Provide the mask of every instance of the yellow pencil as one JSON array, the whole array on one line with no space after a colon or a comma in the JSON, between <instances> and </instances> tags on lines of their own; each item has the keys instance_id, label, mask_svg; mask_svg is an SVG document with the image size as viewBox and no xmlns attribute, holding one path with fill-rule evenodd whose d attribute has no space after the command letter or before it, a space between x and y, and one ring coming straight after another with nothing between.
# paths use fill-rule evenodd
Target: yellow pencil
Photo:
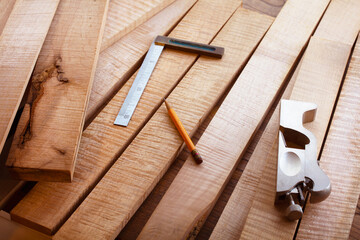
<instances>
[{"instance_id":1,"label":"yellow pencil","mask_svg":"<svg viewBox=\"0 0 360 240\"><path fill-rule=\"evenodd\" d=\"M171 119L184 141L191 153L196 163L200 164L203 162L202 158L199 153L196 149L191 139L183 126L174 110L173 110L167 102L165 98L164 100L165 104Z\"/></svg>"}]
</instances>

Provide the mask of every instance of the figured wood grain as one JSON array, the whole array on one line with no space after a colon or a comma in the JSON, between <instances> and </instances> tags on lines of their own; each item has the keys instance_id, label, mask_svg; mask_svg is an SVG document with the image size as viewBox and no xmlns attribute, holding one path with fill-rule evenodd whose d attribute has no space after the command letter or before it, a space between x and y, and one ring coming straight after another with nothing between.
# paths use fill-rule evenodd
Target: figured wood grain
<instances>
[{"instance_id":1,"label":"figured wood grain","mask_svg":"<svg viewBox=\"0 0 360 240\"><path fill-rule=\"evenodd\" d=\"M316 120L303 126L310 131L316 136L318 153L321 147L336 99L336 98L348 60L352 45L340 43L313 37L310 41L301 64L290 99L292 100L312 102L318 105ZM295 232L297 221L289 221L285 218L284 213L274 206L277 165L277 158L278 142L276 137L271 150L267 155L265 167L259 184L241 236L241 239L252 239L255 237L263 239L287 239L292 238Z\"/></svg>"},{"instance_id":2,"label":"figured wood grain","mask_svg":"<svg viewBox=\"0 0 360 240\"><path fill-rule=\"evenodd\" d=\"M301 51L311 35L327 5L328 1L319 2L307 1L298 2L289 0L284 6L252 57L232 88L197 144L197 148L200 152L204 160L203 164L199 165L194 164L190 156L181 169L140 234L139 239L182 239L196 236L204 221L216 202L252 138L266 115L276 97L283 83L287 78ZM284 50L280 53L273 51L280 48ZM306 23L295 19L307 19ZM297 39L291 42L290 39Z\"/></svg>"},{"instance_id":3,"label":"figured wood grain","mask_svg":"<svg viewBox=\"0 0 360 240\"><path fill-rule=\"evenodd\" d=\"M137 69L140 65L145 54L149 48L152 42L157 35L166 35L178 22L197 0L176 0L176 1L154 16L146 22L141 25L115 43L100 54L95 74L94 81L86 114L85 127L89 124L118 91Z\"/></svg>"},{"instance_id":4,"label":"figured wood grain","mask_svg":"<svg viewBox=\"0 0 360 240\"><path fill-rule=\"evenodd\" d=\"M118 40L144 22L145 22L154 15L173 2L175 0L134 0L130 1L126 0L110 0L106 23L104 33L104 35L102 39L101 50L102 51L109 47L113 44Z\"/></svg>"},{"instance_id":5,"label":"figured wood grain","mask_svg":"<svg viewBox=\"0 0 360 240\"><path fill-rule=\"evenodd\" d=\"M281 238L285 239L292 238L295 232L296 222L288 222L283 216L274 206L275 189L276 167L277 160L276 157L277 141L268 156L265 170L263 173L261 183L260 183L252 206L241 238L248 239L253 237L268 238ZM355 14L359 9L359 1L349 1L337 0L331 2L327 10L314 35L317 39L327 39L340 47L341 49L341 45L348 46L352 46L360 27L359 15ZM331 91L330 85L326 81L316 89L314 85L310 83L304 90L293 90L292 99L318 103L318 111L315 121L306 127L314 133L318 141L318 152L320 149L332 109L330 98L331 99L335 97L338 91L334 89L335 93ZM315 71L303 74L302 78L312 79L312 74L322 75L319 71L327 71L319 67L314 67ZM323 91L325 84L327 92L325 96L320 95L311 97L310 92L315 94L315 91ZM332 52L324 52L324 60L331 61ZM350 22L355 21L357 24L350 23L340 20L347 15ZM337 62L333 62L334 69L342 66ZM341 76L337 76L337 81L341 81ZM339 3L347 3L347 7ZM325 112L321 113L325 108L329 108ZM329 79L336 78L333 74ZM342 54L347 53L344 49ZM316 61L316 56L312 58ZM318 65L322 62L318 60ZM322 100L321 104L317 102ZM305 67L301 64L301 68ZM310 71L312 67L308 67ZM324 77L324 80L328 77Z\"/></svg>"},{"instance_id":6,"label":"figured wood grain","mask_svg":"<svg viewBox=\"0 0 360 240\"><path fill-rule=\"evenodd\" d=\"M279 105L278 103L273 113L253 152L247 163L245 168L228 201L211 234L210 239L232 239L236 240L239 239L250 207L256 192L257 185L259 184L261 175L264 168L266 158L263 157L271 150L273 142L278 133L279 115ZM281 97L282 98L288 99L290 95L294 85L298 71L293 75Z\"/></svg>"},{"instance_id":7,"label":"figured wood grain","mask_svg":"<svg viewBox=\"0 0 360 240\"><path fill-rule=\"evenodd\" d=\"M0 1L0 36L1 34L9 16L15 4L16 0L9 0L5 1Z\"/></svg>"},{"instance_id":8,"label":"figured wood grain","mask_svg":"<svg viewBox=\"0 0 360 240\"><path fill-rule=\"evenodd\" d=\"M57 8L59 0L55 0L27 1L24 0L16 2L3 30L0 39L0 130L0 152L2 151L4 144L26 88L35 65L36 61ZM3 13L3 19L7 14Z\"/></svg>"},{"instance_id":9,"label":"figured wood grain","mask_svg":"<svg viewBox=\"0 0 360 240\"><path fill-rule=\"evenodd\" d=\"M247 9L248 9L262 13L275 17L276 17L282 8L286 1L287 0L244 0L243 3L243 7Z\"/></svg>"},{"instance_id":10,"label":"figured wood grain","mask_svg":"<svg viewBox=\"0 0 360 240\"><path fill-rule=\"evenodd\" d=\"M325 145L320 158L321 167L327 174L331 180L332 186L331 194L328 199L318 204L313 204L307 203L304 216L303 216L298 230L297 239L348 239L360 192L360 119L355 116L360 116L360 76L359 72L360 68L360 40L358 38L340 95L326 140Z\"/></svg>"},{"instance_id":11,"label":"figured wood grain","mask_svg":"<svg viewBox=\"0 0 360 240\"><path fill-rule=\"evenodd\" d=\"M164 173L181 148L183 142L168 115L165 106L162 105L116 162L65 224L61 228L55 236L60 238L69 235L82 238L92 235L98 238L105 238L117 235L131 216L137 209ZM192 134L234 79L272 22L272 18L267 16L261 16L257 13L252 13L246 10L239 9L217 35L211 44L224 47L227 51L221 60L205 57L200 57L167 99L181 120L185 128ZM102 205L95 214L88 214L89 209L98 206L101 201ZM100 227L91 227L96 222L103 222ZM113 189L111 194L105 194L109 188ZM241 40L241 45L236 43Z\"/></svg>"},{"instance_id":12,"label":"figured wood grain","mask_svg":"<svg viewBox=\"0 0 360 240\"><path fill-rule=\"evenodd\" d=\"M109 168L120 155L160 105L163 98L167 96L172 89L194 63L197 56L193 54L165 49L162 54L128 126L124 128L113 124L117 114L128 92L135 77L135 73L131 78L94 120L83 133L73 180L72 184L39 182L16 207L12 210L11 215L14 220L48 234L52 234L61 226L74 210L83 200ZM215 0L199 0L171 33L170 36L204 43L209 43L223 25L240 5L241 1L237 0L229 0L222 2Z\"/></svg>"},{"instance_id":13,"label":"figured wood grain","mask_svg":"<svg viewBox=\"0 0 360 240\"><path fill-rule=\"evenodd\" d=\"M84 114L87 103L95 70L108 4L108 0L90 1L78 1L62 0L59 6L40 54L31 81L30 92L16 130L12 146L6 164L15 176L25 180L40 181L71 181L73 175L76 158L84 121Z\"/></svg>"}]
</instances>

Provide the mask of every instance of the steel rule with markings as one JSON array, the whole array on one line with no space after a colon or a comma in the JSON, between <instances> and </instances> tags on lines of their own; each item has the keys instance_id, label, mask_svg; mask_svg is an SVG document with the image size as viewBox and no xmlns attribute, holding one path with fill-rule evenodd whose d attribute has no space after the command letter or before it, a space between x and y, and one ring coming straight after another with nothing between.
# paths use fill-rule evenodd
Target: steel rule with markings
<instances>
[{"instance_id":1,"label":"steel rule with markings","mask_svg":"<svg viewBox=\"0 0 360 240\"><path fill-rule=\"evenodd\" d=\"M160 56L164 46L175 49L209 56L219 58L221 58L224 53L224 48L198 43L183 40L162 36L157 36L151 45L145 58L133 83L119 112L115 120L114 125L127 126L132 116L144 90Z\"/></svg>"}]
</instances>

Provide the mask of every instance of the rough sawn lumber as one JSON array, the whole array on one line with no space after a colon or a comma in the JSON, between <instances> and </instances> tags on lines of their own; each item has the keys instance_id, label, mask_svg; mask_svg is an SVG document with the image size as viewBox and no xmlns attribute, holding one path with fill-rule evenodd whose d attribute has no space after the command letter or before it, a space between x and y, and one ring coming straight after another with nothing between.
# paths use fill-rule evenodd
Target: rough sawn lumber
<instances>
[{"instance_id":1,"label":"rough sawn lumber","mask_svg":"<svg viewBox=\"0 0 360 240\"><path fill-rule=\"evenodd\" d=\"M81 1L61 0L41 51L30 83L30 90L16 130L14 138L6 164L14 175L24 180L40 181L71 181L73 174L79 144L84 122L84 115L90 93L102 36L108 4L108 0L89 1L85 0Z\"/></svg>"},{"instance_id":2,"label":"rough sawn lumber","mask_svg":"<svg viewBox=\"0 0 360 240\"><path fill-rule=\"evenodd\" d=\"M25 91L40 51L59 3L59 0L41 0L39 1L34 0L30 1L17 1L13 7L12 11L6 22L6 24L2 31L0 39L0 113L0 153L3 148L12 124ZM4 12L2 16L5 18L6 13ZM9 9L1 9L5 11Z\"/></svg>"}]
</instances>

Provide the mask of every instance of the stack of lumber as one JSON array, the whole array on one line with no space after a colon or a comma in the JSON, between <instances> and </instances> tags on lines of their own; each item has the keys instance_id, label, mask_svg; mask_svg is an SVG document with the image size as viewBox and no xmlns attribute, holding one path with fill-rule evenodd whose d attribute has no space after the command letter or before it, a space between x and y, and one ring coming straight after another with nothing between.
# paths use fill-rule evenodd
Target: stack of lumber
<instances>
[{"instance_id":1,"label":"stack of lumber","mask_svg":"<svg viewBox=\"0 0 360 240\"><path fill-rule=\"evenodd\" d=\"M360 39L360 2L356 0L152 0L93 0L11 0L0 2L0 185L0 239L265 239L360 239L360 220L357 210L360 192L360 119ZM279 119L279 102L281 98L316 103L318 107L316 120L304 126L316 136L319 164L331 180L332 192L328 199L316 205L306 201L302 220L289 222L275 205ZM114 125L114 121L133 83L144 57L157 34L226 48L221 59L165 48L160 57L127 127ZM205 161L198 165L187 150L163 103L164 97L170 103Z\"/></svg>"}]
</instances>

